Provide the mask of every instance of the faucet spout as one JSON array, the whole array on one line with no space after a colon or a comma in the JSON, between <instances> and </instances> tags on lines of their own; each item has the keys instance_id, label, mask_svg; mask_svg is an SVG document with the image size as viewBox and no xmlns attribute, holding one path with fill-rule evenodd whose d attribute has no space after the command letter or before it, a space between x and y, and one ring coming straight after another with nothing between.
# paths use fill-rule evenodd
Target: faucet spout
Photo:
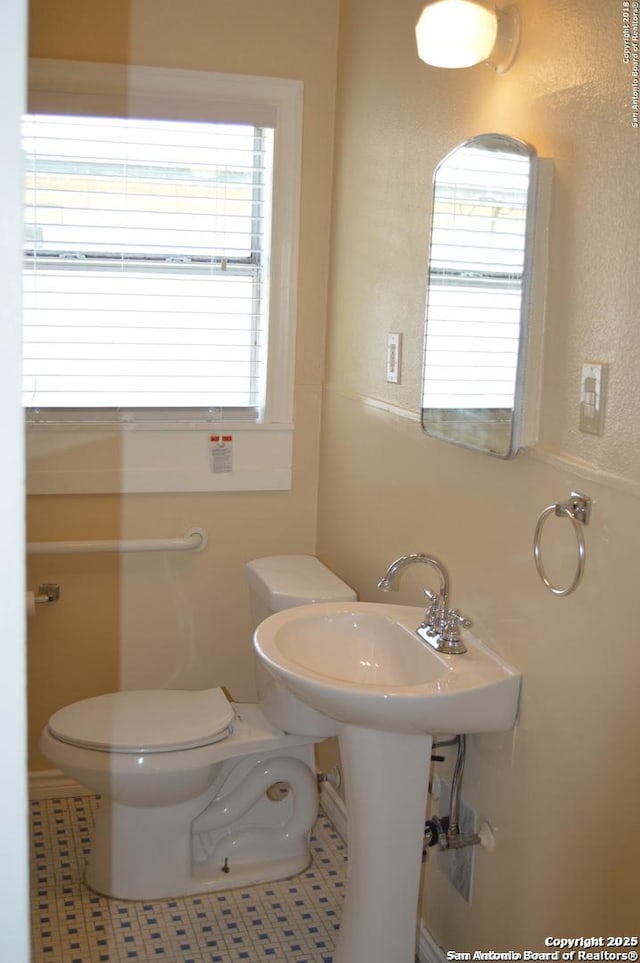
<instances>
[{"instance_id":1,"label":"faucet spout","mask_svg":"<svg viewBox=\"0 0 640 963\"><path fill-rule=\"evenodd\" d=\"M437 571L440 581L440 585L439 594L447 606L449 595L449 579L448 574L444 566L439 560L432 556L422 553L412 553L400 557L393 562L388 568L385 574L378 583L378 588L383 591L388 591L392 588L392 584L398 572L408 565L416 563L422 563L431 566Z\"/></svg>"},{"instance_id":2,"label":"faucet spout","mask_svg":"<svg viewBox=\"0 0 640 963\"><path fill-rule=\"evenodd\" d=\"M431 602L425 614L423 620L416 630L419 637L439 651L449 654L462 654L467 650L460 636L460 626L469 626L471 622L454 609L449 609L449 577L445 566L435 557L422 553L411 553L398 558L392 563L377 584L378 589L386 592L390 590L397 575L404 567L416 563L425 564L435 569L439 577L440 585L438 595L425 589L424 594Z\"/></svg>"}]
</instances>

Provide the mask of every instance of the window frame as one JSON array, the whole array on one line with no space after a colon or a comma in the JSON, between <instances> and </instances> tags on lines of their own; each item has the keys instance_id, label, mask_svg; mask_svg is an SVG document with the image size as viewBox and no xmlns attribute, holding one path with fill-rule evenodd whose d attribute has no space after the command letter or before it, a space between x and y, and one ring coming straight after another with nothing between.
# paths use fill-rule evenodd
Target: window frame
<instances>
[{"instance_id":1,"label":"window frame","mask_svg":"<svg viewBox=\"0 0 640 963\"><path fill-rule=\"evenodd\" d=\"M44 409L27 424L27 490L36 493L244 490L279 490L291 488L291 474L300 202L303 84L300 80L164 68L35 59L29 62L28 112L143 117L200 121L243 122L274 127L275 155L273 186L266 399L257 421L249 421L240 411L213 409L195 415L187 409L128 413L117 419L99 414L99 409L74 410ZM222 472L212 468L210 433L233 435L233 457Z\"/></svg>"}]
</instances>

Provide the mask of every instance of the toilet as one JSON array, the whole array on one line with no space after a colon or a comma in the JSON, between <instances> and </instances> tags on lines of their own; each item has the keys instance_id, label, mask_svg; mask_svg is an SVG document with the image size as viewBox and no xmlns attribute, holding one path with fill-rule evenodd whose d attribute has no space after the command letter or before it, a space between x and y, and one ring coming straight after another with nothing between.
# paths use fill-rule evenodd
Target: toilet
<instances>
[{"instance_id":1,"label":"toilet","mask_svg":"<svg viewBox=\"0 0 640 963\"><path fill-rule=\"evenodd\" d=\"M259 705L232 702L220 687L198 690L136 690L105 694L68 705L53 714L41 736L41 751L57 769L101 796L85 873L86 883L97 892L117 898L147 900L216 891L289 877L304 870L310 862L309 833L317 817L317 787L314 764L314 744L332 733L326 719L274 687L265 670L258 666ZM247 564L246 573L254 628L267 616L282 609L315 602L355 600L354 591L312 555L262 557Z\"/></svg>"}]
</instances>

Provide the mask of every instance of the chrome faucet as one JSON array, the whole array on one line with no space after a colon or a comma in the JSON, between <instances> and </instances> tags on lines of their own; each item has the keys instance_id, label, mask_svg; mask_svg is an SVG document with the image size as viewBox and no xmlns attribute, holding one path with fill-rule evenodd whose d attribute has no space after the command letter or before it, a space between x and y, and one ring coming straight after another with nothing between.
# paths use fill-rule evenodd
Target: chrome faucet
<instances>
[{"instance_id":1,"label":"chrome faucet","mask_svg":"<svg viewBox=\"0 0 640 963\"><path fill-rule=\"evenodd\" d=\"M392 583L397 573L410 564L421 563L433 567L439 575L440 585L438 595L424 588L424 596L431 601L422 622L416 629L418 636L438 651L447 654L462 654L467 651L460 634L460 628L470 626L471 622L457 610L449 607L449 576L444 566L438 559L423 553L412 553L400 557L391 564L378 584L379 589L386 592L392 588Z\"/></svg>"}]
</instances>

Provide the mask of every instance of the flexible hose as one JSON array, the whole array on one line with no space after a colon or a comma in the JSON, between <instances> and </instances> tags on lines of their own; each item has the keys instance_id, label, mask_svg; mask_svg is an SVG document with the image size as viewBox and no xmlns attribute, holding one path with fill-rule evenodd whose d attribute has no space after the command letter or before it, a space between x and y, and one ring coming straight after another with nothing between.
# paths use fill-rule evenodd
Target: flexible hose
<instances>
[{"instance_id":1,"label":"flexible hose","mask_svg":"<svg viewBox=\"0 0 640 963\"><path fill-rule=\"evenodd\" d=\"M448 837L459 835L459 824L460 802L462 783L462 777L464 769L466 754L466 735L458 735L456 739L458 746L458 750L452 780L449 819L449 825L447 833Z\"/></svg>"}]
</instances>

